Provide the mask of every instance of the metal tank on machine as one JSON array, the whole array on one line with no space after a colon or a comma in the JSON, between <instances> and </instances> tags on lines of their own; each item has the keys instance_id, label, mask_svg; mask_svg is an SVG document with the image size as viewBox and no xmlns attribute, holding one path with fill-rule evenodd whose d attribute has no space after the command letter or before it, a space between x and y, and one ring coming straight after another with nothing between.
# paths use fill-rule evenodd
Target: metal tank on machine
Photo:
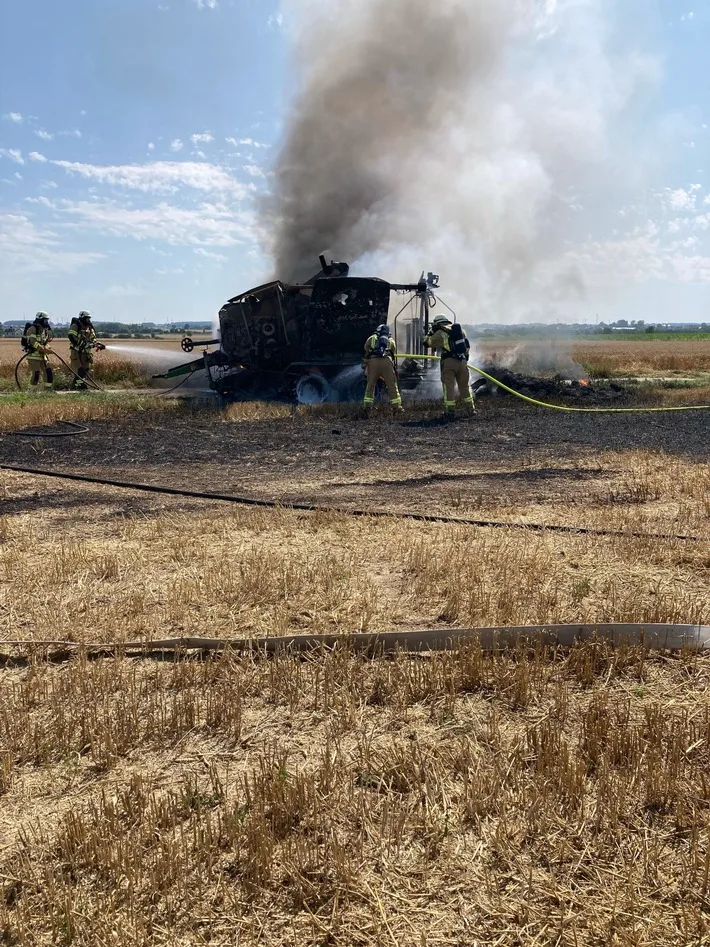
<instances>
[{"instance_id":1,"label":"metal tank on machine","mask_svg":"<svg viewBox=\"0 0 710 947\"><path fill-rule=\"evenodd\" d=\"M381 279L350 276L348 263L330 262L321 255L319 272L304 284L287 284L276 280L231 298L219 312L220 339L201 343L185 337L181 346L187 354L204 345L205 351L201 358L156 377L175 378L205 369L212 389L228 400L265 398L310 403L360 400L365 387L361 367L364 342L377 326L388 321L394 293L409 297L395 317L393 329L400 353L420 354L439 277L430 274L411 284L393 284ZM401 382L404 389L416 388L424 374L421 364L410 360L402 365ZM406 320L401 318L405 309L411 309Z\"/></svg>"}]
</instances>

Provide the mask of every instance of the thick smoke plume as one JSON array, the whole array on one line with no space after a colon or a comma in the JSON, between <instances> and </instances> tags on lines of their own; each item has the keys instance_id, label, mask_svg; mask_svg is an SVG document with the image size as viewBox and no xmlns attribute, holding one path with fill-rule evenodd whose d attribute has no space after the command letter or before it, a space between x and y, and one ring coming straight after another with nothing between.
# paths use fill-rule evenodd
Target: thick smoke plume
<instances>
[{"instance_id":1,"label":"thick smoke plume","mask_svg":"<svg viewBox=\"0 0 710 947\"><path fill-rule=\"evenodd\" d=\"M355 263L358 271L395 280L414 280L424 268L439 272L450 299L469 308L461 319L553 318L584 294L585 254L574 248L604 225L604 212L621 200L630 179L643 179L643 167L626 146L633 133L626 112L656 68L650 59L618 46L607 0L341 0L287 0L286 21L295 32L294 51L299 80L267 204L275 272L281 279L296 280L312 275L319 252Z\"/></svg>"}]
</instances>

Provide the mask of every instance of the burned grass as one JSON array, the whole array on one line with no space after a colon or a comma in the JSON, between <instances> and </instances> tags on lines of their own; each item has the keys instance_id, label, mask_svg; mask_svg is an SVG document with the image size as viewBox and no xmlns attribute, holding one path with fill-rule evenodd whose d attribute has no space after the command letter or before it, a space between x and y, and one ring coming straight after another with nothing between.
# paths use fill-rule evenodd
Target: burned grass
<instances>
[{"instance_id":1,"label":"burned grass","mask_svg":"<svg viewBox=\"0 0 710 947\"><path fill-rule=\"evenodd\" d=\"M29 667L0 669L0 942L19 945L343 945L403 947L479 945L683 945L708 941L710 869L710 657L588 643L566 652L531 644L506 653L484 654L474 644L449 654L365 659L344 649L303 657L149 660L75 658L61 666L47 665L40 645L26 647ZM16 640L126 641L189 635L228 637L503 624L606 621L710 623L709 543L510 531L233 506L48 480L2 471L0 475L0 641ZM521 520L708 535L708 473L700 427L684 429L688 449L672 453L570 444L570 427L533 426L506 409L449 443L436 428L363 423L334 414L269 416L252 406L236 406L228 416L187 415L167 401L164 415L134 413L122 420L93 421L91 436L21 449L37 466L78 468L250 493ZM667 428L651 428L661 445Z\"/></svg>"}]
</instances>

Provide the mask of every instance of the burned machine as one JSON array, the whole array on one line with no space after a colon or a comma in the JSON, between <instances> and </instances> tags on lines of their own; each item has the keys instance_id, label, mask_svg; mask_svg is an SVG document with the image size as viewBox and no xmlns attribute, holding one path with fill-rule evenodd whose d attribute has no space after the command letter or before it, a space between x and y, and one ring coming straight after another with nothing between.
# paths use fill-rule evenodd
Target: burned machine
<instances>
[{"instance_id":1,"label":"burned machine","mask_svg":"<svg viewBox=\"0 0 710 947\"><path fill-rule=\"evenodd\" d=\"M380 279L351 277L347 263L328 262L321 256L321 270L305 284L268 283L230 299L219 313L220 339L202 342L184 338L181 346L187 354L204 345L203 357L156 377L175 379L205 369L211 388L227 399L271 398L306 403L358 400L362 395L364 383L361 368L364 342L379 324L388 322L393 293L409 297L394 320L394 332L400 352L420 354L439 277L430 274L413 284L393 284ZM404 389L416 387L425 373L420 362L409 361L401 366L401 382ZM400 317L407 307L412 309L406 321Z\"/></svg>"}]
</instances>

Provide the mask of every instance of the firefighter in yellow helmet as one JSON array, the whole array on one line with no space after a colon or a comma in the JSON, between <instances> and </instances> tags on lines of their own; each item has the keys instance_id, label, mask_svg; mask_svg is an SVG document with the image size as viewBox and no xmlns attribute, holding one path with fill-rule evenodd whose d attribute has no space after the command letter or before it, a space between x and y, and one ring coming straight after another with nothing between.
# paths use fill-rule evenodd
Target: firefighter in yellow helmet
<instances>
[{"instance_id":1,"label":"firefighter in yellow helmet","mask_svg":"<svg viewBox=\"0 0 710 947\"><path fill-rule=\"evenodd\" d=\"M84 390L88 388L86 380L92 368L94 357L93 350L102 350L106 347L97 341L97 336L91 320L91 314L87 311L80 311L78 318L73 318L68 333L70 351L70 364L74 377L73 387L77 390Z\"/></svg>"},{"instance_id":2,"label":"firefighter in yellow helmet","mask_svg":"<svg viewBox=\"0 0 710 947\"><path fill-rule=\"evenodd\" d=\"M54 337L50 326L49 317L46 312L41 311L36 314L34 322L28 325L23 338L23 346L27 352L27 359L31 374L31 386L37 386L42 375L44 376L44 388L49 390L53 388L54 377L52 368L49 363L49 346Z\"/></svg>"},{"instance_id":3,"label":"firefighter in yellow helmet","mask_svg":"<svg viewBox=\"0 0 710 947\"><path fill-rule=\"evenodd\" d=\"M402 400L398 385L396 369L396 347L388 325L380 325L372 336L368 338L365 345L365 363L367 378L367 385L364 401L364 406L366 411L370 410L374 404L377 384L381 378L384 382L387 388L391 406L398 412L403 412Z\"/></svg>"},{"instance_id":4,"label":"firefighter in yellow helmet","mask_svg":"<svg viewBox=\"0 0 710 947\"><path fill-rule=\"evenodd\" d=\"M444 392L444 408L446 416L453 416L456 408L457 387L461 403L468 414L475 414L474 397L471 390L468 363L470 344L465 332L460 325L453 325L446 316L440 315L435 317L431 326L424 340L424 346L440 351L441 361L441 375Z\"/></svg>"}]
</instances>

